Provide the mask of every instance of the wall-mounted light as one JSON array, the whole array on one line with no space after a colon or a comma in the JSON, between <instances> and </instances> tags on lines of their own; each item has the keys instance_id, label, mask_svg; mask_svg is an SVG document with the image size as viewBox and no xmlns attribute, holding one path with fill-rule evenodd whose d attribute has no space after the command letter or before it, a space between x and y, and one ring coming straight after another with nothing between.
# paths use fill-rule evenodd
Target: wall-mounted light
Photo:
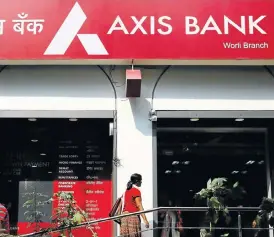
<instances>
[{"instance_id":1,"label":"wall-mounted light","mask_svg":"<svg viewBox=\"0 0 274 237\"><path fill-rule=\"evenodd\" d=\"M174 161L173 160L172 165L178 165L179 163L179 161Z\"/></svg>"},{"instance_id":2,"label":"wall-mounted light","mask_svg":"<svg viewBox=\"0 0 274 237\"><path fill-rule=\"evenodd\" d=\"M38 120L35 118L28 118L28 121L34 122Z\"/></svg>"},{"instance_id":3,"label":"wall-mounted light","mask_svg":"<svg viewBox=\"0 0 274 237\"><path fill-rule=\"evenodd\" d=\"M236 118L235 120L236 122L240 122L244 121L244 118Z\"/></svg>"},{"instance_id":4,"label":"wall-mounted light","mask_svg":"<svg viewBox=\"0 0 274 237\"><path fill-rule=\"evenodd\" d=\"M46 156L46 154L44 153L40 153L41 156Z\"/></svg>"},{"instance_id":5,"label":"wall-mounted light","mask_svg":"<svg viewBox=\"0 0 274 237\"><path fill-rule=\"evenodd\" d=\"M199 121L199 118L191 118L190 120L191 122L195 122Z\"/></svg>"},{"instance_id":6,"label":"wall-mounted light","mask_svg":"<svg viewBox=\"0 0 274 237\"><path fill-rule=\"evenodd\" d=\"M250 161L246 162L246 165L251 165L255 163L255 161L253 160L248 160Z\"/></svg>"},{"instance_id":7,"label":"wall-mounted light","mask_svg":"<svg viewBox=\"0 0 274 237\"><path fill-rule=\"evenodd\" d=\"M74 122L78 121L78 119L76 118L70 118L69 121Z\"/></svg>"},{"instance_id":8,"label":"wall-mounted light","mask_svg":"<svg viewBox=\"0 0 274 237\"><path fill-rule=\"evenodd\" d=\"M141 93L142 76L141 71L140 69L134 69L133 65L132 63L132 68L126 70L126 83L125 87L126 91L126 96L127 98L134 97L132 98L140 97Z\"/></svg>"},{"instance_id":9,"label":"wall-mounted light","mask_svg":"<svg viewBox=\"0 0 274 237\"><path fill-rule=\"evenodd\" d=\"M36 139L32 139L31 142L35 142L34 143L39 141Z\"/></svg>"}]
</instances>

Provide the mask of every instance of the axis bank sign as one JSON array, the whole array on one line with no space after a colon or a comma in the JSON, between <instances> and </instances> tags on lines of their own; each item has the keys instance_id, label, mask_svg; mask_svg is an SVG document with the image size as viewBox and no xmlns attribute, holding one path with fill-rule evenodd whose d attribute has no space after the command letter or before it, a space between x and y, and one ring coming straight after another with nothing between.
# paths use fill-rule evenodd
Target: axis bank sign
<instances>
[{"instance_id":1,"label":"axis bank sign","mask_svg":"<svg viewBox=\"0 0 274 237\"><path fill-rule=\"evenodd\" d=\"M59 29L44 53L44 55L64 55L67 50L75 38L78 37L88 55L109 55L108 52L100 38L96 33L88 32L85 34L80 34L78 33L86 20L87 20L87 17L80 5L76 2L75 4ZM230 34L232 28L240 33L244 35L262 34L263 35L267 34L266 30L260 25L267 16L265 14L258 17L251 16L239 16L237 23L224 14L221 26L212 16L209 16L204 24L200 23L198 18L194 16L184 16L184 23L185 35L198 35L196 34L204 35L208 32L215 32L219 35L226 35ZM108 35L112 35L119 32L125 35L135 35L136 33L140 33L144 35L161 35L165 36L173 33L172 17L168 16L162 16L158 17L152 16L141 16L143 17L130 16L130 19L124 19L120 16L116 16L106 33ZM130 20L134 26L129 27L127 24ZM224 47L230 47L229 43L225 43Z\"/></svg>"},{"instance_id":2,"label":"axis bank sign","mask_svg":"<svg viewBox=\"0 0 274 237\"><path fill-rule=\"evenodd\" d=\"M222 26L218 25L213 17L209 16L205 24L204 25L200 25L197 18L193 16L185 16L185 35L205 34L209 31L214 31L218 34L229 34L231 28L234 28L241 33L245 35L248 34L253 34L257 31L262 34L267 34L266 31L258 24L266 17L265 15L255 18L252 16L240 16L240 24L236 23L228 17L224 16ZM172 18L168 16L162 16L156 19L154 16L144 16L140 19L138 19L134 16L131 16L131 20L134 22L135 26L133 29L129 29L123 21L120 16L117 16L115 20L107 33L108 34L112 34L116 31L121 31L125 34L129 34L134 35L138 31L145 35L149 34L152 35L157 34L164 35L168 35L172 34L173 29L172 24ZM150 28L145 28L143 25L145 21L149 21Z\"/></svg>"}]
</instances>

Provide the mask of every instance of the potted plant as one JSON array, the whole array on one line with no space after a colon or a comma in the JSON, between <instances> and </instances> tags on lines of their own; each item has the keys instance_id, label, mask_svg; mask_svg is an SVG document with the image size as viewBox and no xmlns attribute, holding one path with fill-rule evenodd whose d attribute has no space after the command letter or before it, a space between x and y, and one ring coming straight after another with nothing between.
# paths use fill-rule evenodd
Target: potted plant
<instances>
[{"instance_id":1,"label":"potted plant","mask_svg":"<svg viewBox=\"0 0 274 237\"><path fill-rule=\"evenodd\" d=\"M64 203L66 205L62 208L56 208L52 217L52 227L45 230L48 233L54 229L64 227L64 230L61 230L58 237L73 237L72 230L73 227L84 222L87 222L87 214L78 206L76 201L72 193L64 192L59 192L54 195L53 200ZM92 237L98 237L96 232L95 232L91 226L87 226L87 227L90 231Z\"/></svg>"},{"instance_id":2,"label":"potted plant","mask_svg":"<svg viewBox=\"0 0 274 237\"><path fill-rule=\"evenodd\" d=\"M209 224L209 230L205 229L200 229L200 236L205 237L210 237L214 235L214 231L213 229L221 218L224 220L227 225L231 222L231 217L228 209L227 202L230 199L237 199L242 198L242 196L245 192L243 188L239 186L239 183L237 182L231 187L228 186L226 178L214 178L213 180L209 179L207 183L207 186L194 195L195 200L206 200L206 202L208 209L205 214L205 222ZM230 233L225 233L221 236L228 236Z\"/></svg>"}]
</instances>

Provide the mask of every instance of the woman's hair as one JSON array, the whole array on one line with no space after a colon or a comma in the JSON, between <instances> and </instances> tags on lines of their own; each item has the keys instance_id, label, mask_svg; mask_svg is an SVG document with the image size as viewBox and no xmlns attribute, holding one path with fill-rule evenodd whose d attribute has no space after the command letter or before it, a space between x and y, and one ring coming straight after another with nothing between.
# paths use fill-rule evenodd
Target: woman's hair
<instances>
[{"instance_id":1,"label":"woman's hair","mask_svg":"<svg viewBox=\"0 0 274 237\"><path fill-rule=\"evenodd\" d=\"M127 184L127 190L130 190L134 184L136 184L142 180L142 176L140 174L134 173L136 174L132 174L130 178L130 180Z\"/></svg>"}]
</instances>

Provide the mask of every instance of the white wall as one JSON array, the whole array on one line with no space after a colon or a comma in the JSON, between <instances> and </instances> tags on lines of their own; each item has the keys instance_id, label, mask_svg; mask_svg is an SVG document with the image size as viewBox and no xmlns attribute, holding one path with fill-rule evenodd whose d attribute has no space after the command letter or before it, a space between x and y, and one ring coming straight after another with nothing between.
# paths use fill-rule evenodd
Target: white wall
<instances>
[{"instance_id":1,"label":"white wall","mask_svg":"<svg viewBox=\"0 0 274 237\"><path fill-rule=\"evenodd\" d=\"M121 159L121 167L118 167L117 174L118 185L117 190L118 196L125 192L126 185L132 173L139 173L143 176L142 193L143 206L146 209L153 207L153 178L152 141L152 124L147 120L148 103L142 97L141 99L131 100L119 100L118 105L117 130L118 134L117 138L118 144L118 158ZM152 227L152 214L148 214L147 217ZM151 236L151 233L147 232L143 236Z\"/></svg>"},{"instance_id":2,"label":"white wall","mask_svg":"<svg viewBox=\"0 0 274 237\"><path fill-rule=\"evenodd\" d=\"M274 110L274 78L262 67L189 67L176 67L178 68L173 68L167 72L159 83L155 95L154 105L155 110Z\"/></svg>"},{"instance_id":3,"label":"white wall","mask_svg":"<svg viewBox=\"0 0 274 237\"><path fill-rule=\"evenodd\" d=\"M169 70L160 81L155 92L154 109L159 110L274 110L274 80L263 67L232 67L228 68L218 67L174 67ZM97 67L83 66L57 67L59 66L35 67L9 67L0 74L0 110L39 110L76 110L80 111L107 110L115 110L115 103L112 88L105 76ZM143 69L143 76L142 93L141 98L132 99L124 98L125 68L118 68L112 73L118 95L117 106L117 113L118 145L117 149L118 157L121 161L121 167L117 167L117 194L121 195L125 190L126 184L131 174L136 172L143 174L143 202L145 209L152 208L155 203L153 203L153 166L152 125L148 118L148 114L151 107L150 103L152 91L157 78L161 74L163 67L151 69ZM147 232L145 236L152 237L152 232ZM151 222L152 215L148 215Z\"/></svg>"},{"instance_id":4,"label":"white wall","mask_svg":"<svg viewBox=\"0 0 274 237\"><path fill-rule=\"evenodd\" d=\"M274 105L272 101L274 97L274 78L262 67L195 67L171 67L166 73L160 81L155 92L154 108L157 110L272 110ZM0 110L115 110L113 90L109 82L97 67L87 66L12 66L6 68L0 75ZM160 67L157 69L143 69L142 97L149 100L154 82L164 68ZM124 93L124 78L125 74L124 69L116 69L113 74L114 74L119 97L123 99Z\"/></svg>"},{"instance_id":5,"label":"white wall","mask_svg":"<svg viewBox=\"0 0 274 237\"><path fill-rule=\"evenodd\" d=\"M65 67L50 66L46 67L39 66L29 67L11 66L2 71L0 75L0 110L114 110L114 94L111 86L100 70L95 70L89 67Z\"/></svg>"}]
</instances>

